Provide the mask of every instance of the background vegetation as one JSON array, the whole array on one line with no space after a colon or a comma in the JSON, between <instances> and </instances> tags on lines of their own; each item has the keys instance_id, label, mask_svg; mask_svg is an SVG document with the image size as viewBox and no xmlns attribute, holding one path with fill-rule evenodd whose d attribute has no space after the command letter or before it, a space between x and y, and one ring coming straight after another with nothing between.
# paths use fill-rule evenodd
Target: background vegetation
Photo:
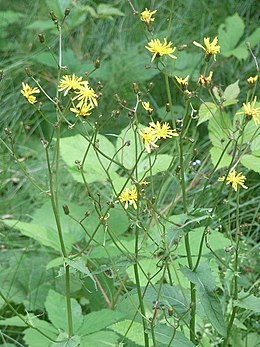
<instances>
[{"instance_id":1,"label":"background vegetation","mask_svg":"<svg viewBox=\"0 0 260 347\"><path fill-rule=\"evenodd\" d=\"M11 132L19 161L36 180L44 186L48 185L47 167L41 139L52 140L53 128L41 118L38 111L26 103L20 92L22 81L30 81L24 69L29 68L49 94L55 95L57 80L58 34L48 13L52 10L61 19L65 9L70 8L71 12L63 27L63 65L67 66L66 73L81 76L94 70L96 58L102 65L88 78L96 90L102 85L102 101L90 121L102 126L100 132L118 147L117 136L129 125L128 111L119 106L115 93L130 106L137 102L132 85L136 81L144 98L151 101L156 120L170 121L170 115L165 113L165 106L168 101L163 75L150 63L150 54L143 48L147 43L143 27L127 1L80 1L76 0L12 1L1 1L0 18L0 66L2 79L0 83L0 126L2 140L9 142L4 128ZM0 287L18 313L54 339L57 337L57 329L66 331L65 311L57 312L56 307L62 307L64 291L64 275L57 237L49 238L48 229L55 230L55 222L45 194L39 194L27 179L2 142L0 152L1 172L0 237L1 243L0 260ZM192 41L202 42L204 36L219 36L222 52L214 65L214 82L224 91L228 85L234 85L234 95L230 96L229 114L235 114L248 93L247 78L256 75L256 65L245 44L249 41L256 57L259 53L260 29L257 25L258 17L258 0L224 1L166 0L148 1L132 0L134 6L140 13L145 7L158 10L154 27L155 36L162 38L167 34L169 20L171 23L169 37L177 47L188 45L176 62L172 76L190 76L190 84L195 87L203 65L202 52L192 45ZM142 346L141 316L135 316L138 299L132 261L122 255L110 240L103 246L103 228L97 235L98 246L92 245L91 261L86 252L83 263L72 264L71 282L72 304L76 335L84 335L81 346ZM242 163L249 190L240 192L240 223L241 233L240 254L241 268L237 275L241 298L238 315L232 330L230 346L253 347L259 346L259 300L258 296L259 250L259 147L256 143L255 155ZM232 245L225 235L229 229L232 239L236 225L236 199L223 189L222 203L214 213L210 228L220 232L211 235L210 242L217 257L212 257L211 247L203 249L203 259L209 262L212 276L201 280L211 282L225 312L230 312L230 303L223 293L232 292L231 271L223 267L218 259L229 265L234 259ZM210 116L200 109L201 103L196 98L192 105L200 116L199 124L193 122L187 135L192 140L185 143L186 178L189 183L188 199L190 208L202 190L201 177L207 177L214 163L214 133L206 121ZM75 219L80 219L85 212L89 212L88 227L94 229L98 218L75 169L75 152L80 143L67 140L79 132L74 127L68 131L65 127L60 130L63 148L60 178L60 205L67 204ZM0 297L0 346L27 346L31 347L64 346L66 345L52 343L20 320ZM159 309L155 308L153 286L148 286L145 305L152 318L156 311L167 321L171 316L170 308L183 315L187 306L180 293L168 287L170 280L166 278ZM149 275L155 276L152 283L157 284L156 274L162 258L160 251L161 241L155 227L148 226L152 241L146 239L141 259L143 273L140 277L142 287L146 286ZM198 303L198 327L197 340L200 346L220 346L224 323L202 313L203 307ZM197 215L193 216L192 225L197 232L191 235L192 254L197 254L205 220L217 200L217 178L211 182ZM159 206L163 210L168 208L175 196L173 223L185 224L178 180L168 178L160 196ZM134 247L131 216L125 214L120 206L111 212L110 227L116 231L122 245L131 252ZM67 238L68 249L76 253L86 241L80 226L62 212L62 226ZM185 246L181 243L176 252L176 265L173 282L180 281L184 292L188 291L190 278L180 271ZM91 195L100 197L103 206L112 199L109 187L93 178L90 183ZM183 93L175 87L173 78L170 82L176 120L181 119L185 111L183 104ZM55 122L55 110L46 102L41 106L50 121ZM173 225L164 225L169 229L168 242L174 243L179 236ZM167 346L172 342L162 337L172 334L162 330L158 346ZM176 334L176 347L189 346L189 341ZM164 168L159 168L155 184L155 192L164 176ZM144 112L139 119L140 123L147 124L150 118ZM78 341L75 336L66 346L77 347ZM169 155L170 151L167 144L160 149L162 154ZM38 33L45 33L45 43L39 43ZM201 97L208 101L205 89ZM185 322L180 330L186 333ZM232 99L239 97L239 105ZM178 172L178 162L173 167ZM152 242L159 244L155 250ZM132 329L127 330L132 320ZM20 221L19 227L13 223Z\"/></svg>"}]
</instances>

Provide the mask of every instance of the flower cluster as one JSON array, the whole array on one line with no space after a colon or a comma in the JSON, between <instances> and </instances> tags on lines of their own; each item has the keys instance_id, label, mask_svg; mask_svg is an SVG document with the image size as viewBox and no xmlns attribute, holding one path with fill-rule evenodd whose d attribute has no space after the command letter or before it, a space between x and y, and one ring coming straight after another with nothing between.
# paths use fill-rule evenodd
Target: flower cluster
<instances>
[{"instance_id":1,"label":"flower cluster","mask_svg":"<svg viewBox=\"0 0 260 347\"><path fill-rule=\"evenodd\" d=\"M185 89L186 87L187 89L188 83L189 75L184 78L179 77L175 76L176 81L177 81L181 88Z\"/></svg>"},{"instance_id":2,"label":"flower cluster","mask_svg":"<svg viewBox=\"0 0 260 347\"><path fill-rule=\"evenodd\" d=\"M169 123L163 123L161 124L158 120L156 123L152 122L150 122L148 127L146 127L142 130L143 131L139 130L139 133L144 142L144 145L147 152L150 153L152 149L159 147L156 143L159 139L163 139L175 137L179 136L175 131L171 129Z\"/></svg>"},{"instance_id":3,"label":"flower cluster","mask_svg":"<svg viewBox=\"0 0 260 347\"><path fill-rule=\"evenodd\" d=\"M251 119L253 119L256 126L260 124L260 107L255 107L256 101L257 101L257 97L255 97L253 101L250 103L251 102L245 103L243 103L244 112L243 112L247 119L248 117L249 121ZM242 113L237 113L240 114Z\"/></svg>"},{"instance_id":4,"label":"flower cluster","mask_svg":"<svg viewBox=\"0 0 260 347\"><path fill-rule=\"evenodd\" d=\"M148 26L149 25L154 21L154 18L152 17L157 11L158 10L151 11L146 8L141 14L141 21L145 22Z\"/></svg>"},{"instance_id":5,"label":"flower cluster","mask_svg":"<svg viewBox=\"0 0 260 347\"><path fill-rule=\"evenodd\" d=\"M248 189L248 187L244 185L246 178L241 172L237 174L236 170L232 170L228 175L226 181L227 183L225 184L231 184L234 190L237 192L238 186L239 185L241 185L244 189ZM219 178L218 181L222 181L221 182L225 181L225 176L223 176Z\"/></svg>"},{"instance_id":6,"label":"flower cluster","mask_svg":"<svg viewBox=\"0 0 260 347\"><path fill-rule=\"evenodd\" d=\"M70 111L76 114L76 116L89 116L93 108L97 106L97 96L95 93L94 89L90 87L89 82L85 80L82 80L82 77L78 77L74 74L72 75L64 75L59 83L58 90L63 91L65 96L70 92L74 92L74 96L72 99L73 107L70 108Z\"/></svg>"},{"instance_id":7,"label":"flower cluster","mask_svg":"<svg viewBox=\"0 0 260 347\"><path fill-rule=\"evenodd\" d=\"M247 80L248 85L250 86L254 86L256 83L258 79L258 75L257 75L253 77L249 77Z\"/></svg>"},{"instance_id":8,"label":"flower cluster","mask_svg":"<svg viewBox=\"0 0 260 347\"><path fill-rule=\"evenodd\" d=\"M210 38L206 37L204 40L205 47L204 47L199 43L195 41L193 41L193 44L198 47L202 48L205 52L206 56L209 57L213 55L215 61L216 59L216 54L219 53L220 53L220 47L218 44L218 38L217 36L212 40L214 41L210 42Z\"/></svg>"},{"instance_id":9,"label":"flower cluster","mask_svg":"<svg viewBox=\"0 0 260 347\"><path fill-rule=\"evenodd\" d=\"M209 86L211 85L213 73L211 70L208 76L200 75L198 81L198 83L204 87Z\"/></svg>"},{"instance_id":10,"label":"flower cluster","mask_svg":"<svg viewBox=\"0 0 260 347\"><path fill-rule=\"evenodd\" d=\"M35 96L32 94L39 93L40 93L40 90L36 87L32 88L28 85L30 84L24 83L22 81L22 87L21 94L26 98L29 103L34 104L37 102L36 96Z\"/></svg>"},{"instance_id":11,"label":"flower cluster","mask_svg":"<svg viewBox=\"0 0 260 347\"><path fill-rule=\"evenodd\" d=\"M133 206L135 210L136 208L137 210L137 204L136 204L138 197L137 191L135 186L131 189L127 188L119 195L119 200L120 202L125 204L124 207L126 209L128 208L129 204Z\"/></svg>"},{"instance_id":12,"label":"flower cluster","mask_svg":"<svg viewBox=\"0 0 260 347\"><path fill-rule=\"evenodd\" d=\"M149 50L152 54L153 52L152 60L153 62L156 57L160 57L164 55L167 55L174 59L177 59L177 57L171 54L176 50L176 47L170 47L172 46L172 42L170 41L168 44L166 39L165 37L163 42L162 42L158 39L150 40L152 41L148 42L148 46L145 46L145 48Z\"/></svg>"}]
</instances>

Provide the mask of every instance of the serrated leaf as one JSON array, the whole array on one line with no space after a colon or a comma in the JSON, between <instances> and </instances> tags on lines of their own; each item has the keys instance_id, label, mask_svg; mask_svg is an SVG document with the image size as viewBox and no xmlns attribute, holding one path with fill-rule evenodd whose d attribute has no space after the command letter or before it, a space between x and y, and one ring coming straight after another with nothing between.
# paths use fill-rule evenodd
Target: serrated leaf
<instances>
[{"instance_id":1,"label":"serrated leaf","mask_svg":"<svg viewBox=\"0 0 260 347\"><path fill-rule=\"evenodd\" d=\"M218 164L217 169L221 169L221 168L229 166L232 160L232 156L226 153L223 154L223 150L220 148L216 147L212 147L210 150L211 159L214 166L216 166L218 162ZM220 159L221 157L221 161Z\"/></svg>"},{"instance_id":2,"label":"serrated leaf","mask_svg":"<svg viewBox=\"0 0 260 347\"><path fill-rule=\"evenodd\" d=\"M64 258L62 257L58 257L56 258L51 260L46 266L46 270L48 270L54 267L61 267L59 266L63 265L64 261Z\"/></svg>"},{"instance_id":3,"label":"serrated leaf","mask_svg":"<svg viewBox=\"0 0 260 347\"><path fill-rule=\"evenodd\" d=\"M238 100L237 98L240 92L239 84L239 80L238 79L235 83L231 84L225 89L224 94L223 96L225 100L223 104L223 106L227 106L232 105L238 102Z\"/></svg>"},{"instance_id":4,"label":"serrated leaf","mask_svg":"<svg viewBox=\"0 0 260 347\"><path fill-rule=\"evenodd\" d=\"M76 260L70 259L65 259L65 262L73 268L83 274L87 276L88 277L90 277L95 285L95 286L97 290L96 283L96 282L92 274L81 259Z\"/></svg>"},{"instance_id":5,"label":"serrated leaf","mask_svg":"<svg viewBox=\"0 0 260 347\"><path fill-rule=\"evenodd\" d=\"M250 170L252 170L256 172L260 173L260 157L257 157L253 155L247 154L243 156L242 155L241 162L244 166Z\"/></svg>"},{"instance_id":6,"label":"serrated leaf","mask_svg":"<svg viewBox=\"0 0 260 347\"><path fill-rule=\"evenodd\" d=\"M258 28L245 40L249 42L250 42L251 47L253 47L258 44L259 44L260 40L260 28Z\"/></svg>"},{"instance_id":7,"label":"serrated leaf","mask_svg":"<svg viewBox=\"0 0 260 347\"><path fill-rule=\"evenodd\" d=\"M50 290L47 297L45 304L46 309L50 320L56 328L61 329L65 332L67 332L68 328L67 318L67 314L66 297L61 295L53 290ZM83 321L83 317L81 313L81 307L75 299L71 299L72 316L73 324L73 331L76 332L78 331Z\"/></svg>"},{"instance_id":8,"label":"serrated leaf","mask_svg":"<svg viewBox=\"0 0 260 347\"><path fill-rule=\"evenodd\" d=\"M247 297L248 293L241 291L238 296L238 300L235 301L235 305L242 308L246 309L251 310L257 313L260 313L260 298L255 296L252 294L248 296Z\"/></svg>"},{"instance_id":9,"label":"serrated leaf","mask_svg":"<svg viewBox=\"0 0 260 347\"><path fill-rule=\"evenodd\" d=\"M84 316L83 322L81 327L78 332L78 334L82 336L91 334L95 332L97 332L116 322L123 319L124 316L123 316L121 312L107 309L103 309L98 311L92 312Z\"/></svg>"},{"instance_id":10,"label":"serrated leaf","mask_svg":"<svg viewBox=\"0 0 260 347\"><path fill-rule=\"evenodd\" d=\"M132 341L141 346L144 346L144 337L143 326L142 324L137 322L133 322L130 320L126 320L119 322L109 326L109 330L110 329Z\"/></svg>"},{"instance_id":11,"label":"serrated leaf","mask_svg":"<svg viewBox=\"0 0 260 347\"><path fill-rule=\"evenodd\" d=\"M67 333L61 332L57 338L57 342L50 345L52 346L49 347L79 347L80 345L81 340L80 336L74 336L68 337ZM63 341L63 342L59 342L59 341ZM64 340L65 340L67 341L64 342Z\"/></svg>"},{"instance_id":12,"label":"serrated leaf","mask_svg":"<svg viewBox=\"0 0 260 347\"><path fill-rule=\"evenodd\" d=\"M207 263L201 263L198 267L196 271L192 271L186 267L182 267L181 270L185 276L189 279L189 281L195 284L199 299L203 307L205 314L212 325L222 336L226 336L226 326L224 316L222 310L221 303L214 291L215 287L215 281L212 275L210 267Z\"/></svg>"},{"instance_id":13,"label":"serrated leaf","mask_svg":"<svg viewBox=\"0 0 260 347\"><path fill-rule=\"evenodd\" d=\"M214 116L209 120L208 127L209 133L209 137L213 145L213 146L224 149L226 145L229 140L229 134L232 130L231 121L228 115L224 112L221 114L217 111Z\"/></svg>"},{"instance_id":14,"label":"serrated leaf","mask_svg":"<svg viewBox=\"0 0 260 347\"><path fill-rule=\"evenodd\" d=\"M214 116L217 110L217 106L214 103L210 102L205 102L207 103L201 104L199 111L199 118L198 125L199 125L208 120Z\"/></svg>"},{"instance_id":15,"label":"serrated leaf","mask_svg":"<svg viewBox=\"0 0 260 347\"><path fill-rule=\"evenodd\" d=\"M39 332L32 328L28 328L23 332L24 336L23 339L26 343L28 347L49 347L50 345L50 340L46 337L39 333ZM37 319L38 320L34 321L34 325L49 337L55 340L57 336L58 332L51 324L43 320Z\"/></svg>"},{"instance_id":16,"label":"serrated leaf","mask_svg":"<svg viewBox=\"0 0 260 347\"><path fill-rule=\"evenodd\" d=\"M80 347L113 347L117 346L117 341L119 340L119 336L114 332L110 331L99 331L92 334L82 337Z\"/></svg>"},{"instance_id":17,"label":"serrated leaf","mask_svg":"<svg viewBox=\"0 0 260 347\"><path fill-rule=\"evenodd\" d=\"M160 324L159 324L155 326L155 338L157 342L158 342L163 345L161 346L166 346L171 347L169 346L176 347L195 347L195 345L191 342L189 340L184 334L178 331L174 332L176 331L171 327L166 325ZM175 334L174 338L172 339L173 334Z\"/></svg>"},{"instance_id":18,"label":"serrated leaf","mask_svg":"<svg viewBox=\"0 0 260 347\"><path fill-rule=\"evenodd\" d=\"M218 32L218 36L221 49L221 54L227 57L231 55L230 51L234 49L239 41L243 34L245 25L243 21L237 13L232 16L226 18L224 23L219 26Z\"/></svg>"}]
</instances>

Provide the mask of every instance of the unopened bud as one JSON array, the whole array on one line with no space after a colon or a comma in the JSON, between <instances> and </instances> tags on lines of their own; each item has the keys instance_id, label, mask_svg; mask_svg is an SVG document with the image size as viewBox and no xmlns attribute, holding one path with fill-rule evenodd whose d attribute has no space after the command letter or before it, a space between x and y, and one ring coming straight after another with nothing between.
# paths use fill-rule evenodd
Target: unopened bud
<instances>
[{"instance_id":1,"label":"unopened bud","mask_svg":"<svg viewBox=\"0 0 260 347\"><path fill-rule=\"evenodd\" d=\"M174 311L173 307L170 307L168 310L168 312L169 316L173 316Z\"/></svg>"},{"instance_id":2,"label":"unopened bud","mask_svg":"<svg viewBox=\"0 0 260 347\"><path fill-rule=\"evenodd\" d=\"M116 101L121 102L121 100L118 94L114 94L114 99L115 97Z\"/></svg>"},{"instance_id":3,"label":"unopened bud","mask_svg":"<svg viewBox=\"0 0 260 347\"><path fill-rule=\"evenodd\" d=\"M10 129L9 128L5 128L4 131L6 135L11 136L12 133Z\"/></svg>"},{"instance_id":4,"label":"unopened bud","mask_svg":"<svg viewBox=\"0 0 260 347\"><path fill-rule=\"evenodd\" d=\"M45 41L45 37L43 33L39 33L38 36L40 43L44 43Z\"/></svg>"},{"instance_id":5,"label":"unopened bud","mask_svg":"<svg viewBox=\"0 0 260 347\"><path fill-rule=\"evenodd\" d=\"M165 108L166 108L166 112L170 112L170 104L168 103L166 103Z\"/></svg>"},{"instance_id":6,"label":"unopened bud","mask_svg":"<svg viewBox=\"0 0 260 347\"><path fill-rule=\"evenodd\" d=\"M57 18L53 10L51 11L50 12L50 16L53 22L54 20L55 24L57 22Z\"/></svg>"},{"instance_id":7,"label":"unopened bud","mask_svg":"<svg viewBox=\"0 0 260 347\"><path fill-rule=\"evenodd\" d=\"M101 63L99 59L97 58L95 61L95 65L94 63L95 69L101 68L100 67Z\"/></svg>"},{"instance_id":8,"label":"unopened bud","mask_svg":"<svg viewBox=\"0 0 260 347\"><path fill-rule=\"evenodd\" d=\"M68 8L66 8L64 12L64 16L67 17L70 13L70 9Z\"/></svg>"},{"instance_id":9,"label":"unopened bud","mask_svg":"<svg viewBox=\"0 0 260 347\"><path fill-rule=\"evenodd\" d=\"M32 71L30 68L26 67L25 70L26 73L28 77L32 77L33 76Z\"/></svg>"},{"instance_id":10,"label":"unopened bud","mask_svg":"<svg viewBox=\"0 0 260 347\"><path fill-rule=\"evenodd\" d=\"M3 70L0 70L0 82L3 78L4 74Z\"/></svg>"},{"instance_id":11,"label":"unopened bud","mask_svg":"<svg viewBox=\"0 0 260 347\"><path fill-rule=\"evenodd\" d=\"M69 215L70 214L69 207L65 204L61 207L63 207L63 212L64 210L65 215Z\"/></svg>"},{"instance_id":12,"label":"unopened bud","mask_svg":"<svg viewBox=\"0 0 260 347\"><path fill-rule=\"evenodd\" d=\"M132 85L135 95L136 94L140 93L139 92L139 88L138 84L134 82Z\"/></svg>"}]
</instances>

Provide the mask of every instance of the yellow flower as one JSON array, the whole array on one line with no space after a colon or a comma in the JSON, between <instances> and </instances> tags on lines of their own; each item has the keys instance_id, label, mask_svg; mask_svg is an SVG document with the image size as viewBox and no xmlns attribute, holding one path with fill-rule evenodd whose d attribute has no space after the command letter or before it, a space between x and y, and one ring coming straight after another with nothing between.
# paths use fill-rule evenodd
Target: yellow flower
<instances>
[{"instance_id":1,"label":"yellow flower","mask_svg":"<svg viewBox=\"0 0 260 347\"><path fill-rule=\"evenodd\" d=\"M146 127L142 130L144 131L138 130L140 135L142 138L143 139L145 148L148 153L151 153L151 149L159 147L159 146L154 143L157 141L157 137L154 129L150 127Z\"/></svg>"},{"instance_id":2,"label":"yellow flower","mask_svg":"<svg viewBox=\"0 0 260 347\"><path fill-rule=\"evenodd\" d=\"M244 189L248 189L248 187L244 185L246 178L243 174L242 176L242 172L238 173L234 170L232 170L228 175L226 181L228 182L225 184L231 184L234 190L237 191L238 185L241 185ZM222 176L217 180L223 182L225 180L225 176Z\"/></svg>"},{"instance_id":3,"label":"yellow flower","mask_svg":"<svg viewBox=\"0 0 260 347\"><path fill-rule=\"evenodd\" d=\"M149 26L150 22L153 22L154 20L155 19L151 17L157 12L157 10L151 11L146 8L141 14L141 21L142 21L148 24Z\"/></svg>"},{"instance_id":4,"label":"yellow flower","mask_svg":"<svg viewBox=\"0 0 260 347\"><path fill-rule=\"evenodd\" d=\"M128 208L128 204L132 205L135 208L133 209L137 209L137 205L136 202L138 198L138 196L137 192L136 187L131 188L133 189L126 188L119 196L119 198L120 202L125 204L124 207L126 209Z\"/></svg>"},{"instance_id":5,"label":"yellow flower","mask_svg":"<svg viewBox=\"0 0 260 347\"><path fill-rule=\"evenodd\" d=\"M152 61L157 57L165 55L167 55L174 59L176 59L178 58L170 53L173 53L176 49L176 47L171 48L172 42L167 43L166 38L164 38L164 42L163 43L158 39L151 40L145 48L149 50L152 53L154 53L151 61Z\"/></svg>"},{"instance_id":6,"label":"yellow flower","mask_svg":"<svg viewBox=\"0 0 260 347\"><path fill-rule=\"evenodd\" d=\"M72 75L64 75L60 81L59 83L58 90L59 91L65 91L64 94L64 96L66 96L70 90L74 91L80 88L83 82L82 79L82 77L78 77L74 74Z\"/></svg>"},{"instance_id":7,"label":"yellow flower","mask_svg":"<svg viewBox=\"0 0 260 347\"><path fill-rule=\"evenodd\" d=\"M39 93L40 93L40 91L37 87L33 88L32 88L26 83L22 82L22 85L23 89L21 90L21 94L26 98L29 103L33 104L37 102L37 101L36 97L32 94Z\"/></svg>"},{"instance_id":8,"label":"yellow flower","mask_svg":"<svg viewBox=\"0 0 260 347\"><path fill-rule=\"evenodd\" d=\"M256 96L253 101L254 102L243 103L244 111L245 116L249 118L250 119L252 118L254 121L255 125L256 125L260 124L260 107L255 107L256 102L257 98ZM237 113L240 114L242 113Z\"/></svg>"},{"instance_id":9,"label":"yellow flower","mask_svg":"<svg viewBox=\"0 0 260 347\"><path fill-rule=\"evenodd\" d=\"M92 89L87 81L85 81L84 80L83 85L81 85L75 93L76 94L78 94L71 100L77 100L80 102L75 106L78 108L86 107L86 106L88 103L93 107L97 106L97 96L95 93L94 89Z\"/></svg>"},{"instance_id":10,"label":"yellow flower","mask_svg":"<svg viewBox=\"0 0 260 347\"><path fill-rule=\"evenodd\" d=\"M170 129L170 127L169 123L164 122L166 123L160 124L158 120L156 123L152 122L149 123L150 126L154 132L156 139L160 139L163 138L163 139L175 137L179 136L174 130Z\"/></svg>"},{"instance_id":11,"label":"yellow flower","mask_svg":"<svg viewBox=\"0 0 260 347\"><path fill-rule=\"evenodd\" d=\"M252 86L253 85L257 82L258 79L258 75L254 76L256 77L249 77L247 80L248 85Z\"/></svg>"},{"instance_id":12,"label":"yellow flower","mask_svg":"<svg viewBox=\"0 0 260 347\"><path fill-rule=\"evenodd\" d=\"M202 85L202 86L209 85L211 84L212 80L212 78L213 72L211 71L208 77L204 76L205 75L200 75L199 80L198 78L198 83Z\"/></svg>"},{"instance_id":13,"label":"yellow flower","mask_svg":"<svg viewBox=\"0 0 260 347\"><path fill-rule=\"evenodd\" d=\"M180 77L175 76L175 78L180 86L183 88L185 88L189 85L188 84L189 75L184 78L184 79Z\"/></svg>"},{"instance_id":14,"label":"yellow flower","mask_svg":"<svg viewBox=\"0 0 260 347\"><path fill-rule=\"evenodd\" d=\"M94 108L89 104L85 105L84 107L80 108L70 108L70 111L76 114L76 116L87 116L91 115L91 112L90 111Z\"/></svg>"},{"instance_id":15,"label":"yellow flower","mask_svg":"<svg viewBox=\"0 0 260 347\"><path fill-rule=\"evenodd\" d=\"M220 47L218 44L218 37L216 36L210 44L210 38L204 38L204 41L205 47L204 47L199 43L195 41L193 41L193 44L198 47L202 48L205 52L207 56L211 56L212 55L214 56L214 60L216 60L216 54L219 53L220 53Z\"/></svg>"},{"instance_id":16,"label":"yellow flower","mask_svg":"<svg viewBox=\"0 0 260 347\"><path fill-rule=\"evenodd\" d=\"M142 102L142 105L145 110L149 112L147 113L152 113L153 112L153 108L150 107L150 102Z\"/></svg>"}]
</instances>

